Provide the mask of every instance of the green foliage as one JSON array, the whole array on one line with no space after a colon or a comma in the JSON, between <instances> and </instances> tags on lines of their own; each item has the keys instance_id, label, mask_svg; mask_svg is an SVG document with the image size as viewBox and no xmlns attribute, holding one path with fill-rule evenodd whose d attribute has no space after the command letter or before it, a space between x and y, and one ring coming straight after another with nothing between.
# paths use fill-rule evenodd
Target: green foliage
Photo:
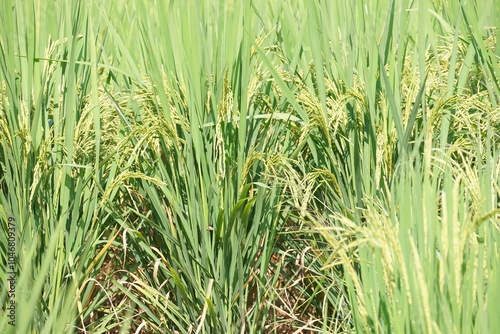
<instances>
[{"instance_id":1,"label":"green foliage","mask_svg":"<svg viewBox=\"0 0 500 334\"><path fill-rule=\"evenodd\" d=\"M0 4L0 260L0 286L7 286L8 217L16 218L17 312L15 329L3 313L10 301L6 288L0 290L1 333L160 333L427 332L500 332L495 306L499 289L500 113L500 53L497 42L500 13L498 1L355 1L143 1L5 1Z\"/></svg>"}]
</instances>

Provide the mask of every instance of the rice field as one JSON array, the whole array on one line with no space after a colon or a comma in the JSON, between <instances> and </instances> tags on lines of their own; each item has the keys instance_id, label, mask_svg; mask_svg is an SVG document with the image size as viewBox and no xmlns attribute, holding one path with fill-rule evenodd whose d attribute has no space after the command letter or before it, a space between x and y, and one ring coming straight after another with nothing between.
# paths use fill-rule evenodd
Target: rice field
<instances>
[{"instance_id":1,"label":"rice field","mask_svg":"<svg viewBox=\"0 0 500 334\"><path fill-rule=\"evenodd\" d=\"M500 47L496 46L500 23L500 0L447 0L247 0L243 1L117 0L5 0L0 3L0 333L276 333L500 333Z\"/></svg>"}]
</instances>

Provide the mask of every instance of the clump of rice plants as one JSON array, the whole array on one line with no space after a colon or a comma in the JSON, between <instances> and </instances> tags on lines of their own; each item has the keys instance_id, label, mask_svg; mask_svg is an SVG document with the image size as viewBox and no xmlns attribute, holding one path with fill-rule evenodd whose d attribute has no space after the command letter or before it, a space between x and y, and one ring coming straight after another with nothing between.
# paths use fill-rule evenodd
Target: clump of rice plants
<instances>
[{"instance_id":1,"label":"clump of rice plants","mask_svg":"<svg viewBox=\"0 0 500 334\"><path fill-rule=\"evenodd\" d=\"M0 288L0 333L444 333L465 332L492 333L500 331L496 308L499 281L500 121L500 50L497 46L500 8L496 1L409 1L375 0L351 1L179 1L143 0L22 2L10 0L0 3Z\"/></svg>"}]
</instances>

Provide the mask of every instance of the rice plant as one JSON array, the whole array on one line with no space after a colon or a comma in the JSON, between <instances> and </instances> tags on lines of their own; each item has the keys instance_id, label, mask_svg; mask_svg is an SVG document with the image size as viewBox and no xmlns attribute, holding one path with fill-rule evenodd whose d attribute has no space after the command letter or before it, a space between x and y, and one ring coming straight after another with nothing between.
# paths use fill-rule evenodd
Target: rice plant
<instances>
[{"instance_id":1,"label":"rice plant","mask_svg":"<svg viewBox=\"0 0 500 334\"><path fill-rule=\"evenodd\" d=\"M500 331L500 323L495 314L499 286L500 114L500 53L497 42L500 13L499 1L371 0L353 1L179 1L143 0L83 1L5 0L0 5L0 260L0 331L7 333L464 333L494 333Z\"/></svg>"}]
</instances>

